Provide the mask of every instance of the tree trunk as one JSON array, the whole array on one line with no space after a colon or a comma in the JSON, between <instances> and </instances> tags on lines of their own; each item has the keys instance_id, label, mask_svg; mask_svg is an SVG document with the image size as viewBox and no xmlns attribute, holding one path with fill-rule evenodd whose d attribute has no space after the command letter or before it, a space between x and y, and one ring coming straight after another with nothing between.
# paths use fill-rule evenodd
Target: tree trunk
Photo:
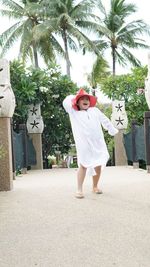
<instances>
[{"instance_id":1,"label":"tree trunk","mask_svg":"<svg viewBox=\"0 0 150 267\"><path fill-rule=\"evenodd\" d=\"M66 31L64 30L62 34L62 37L64 42L65 52L66 66L66 72L69 78L71 78L70 69L71 63L70 65L69 55L67 41Z\"/></svg>"},{"instance_id":2,"label":"tree trunk","mask_svg":"<svg viewBox=\"0 0 150 267\"><path fill-rule=\"evenodd\" d=\"M115 64L116 61L115 56L115 49L116 48L112 47L112 53L113 67L113 76L115 76L116 69L114 68L116 67Z\"/></svg>"},{"instance_id":3,"label":"tree trunk","mask_svg":"<svg viewBox=\"0 0 150 267\"><path fill-rule=\"evenodd\" d=\"M34 60L34 64L35 68L39 68L38 60L38 56L37 51L35 44L33 44L33 50Z\"/></svg>"}]
</instances>

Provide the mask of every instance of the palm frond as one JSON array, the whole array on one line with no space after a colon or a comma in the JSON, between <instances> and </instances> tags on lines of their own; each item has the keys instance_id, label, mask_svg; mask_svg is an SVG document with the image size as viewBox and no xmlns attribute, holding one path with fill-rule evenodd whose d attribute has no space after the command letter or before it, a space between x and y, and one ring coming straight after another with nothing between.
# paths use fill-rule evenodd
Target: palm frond
<instances>
[{"instance_id":1,"label":"palm frond","mask_svg":"<svg viewBox=\"0 0 150 267\"><path fill-rule=\"evenodd\" d=\"M76 53L78 50L78 49L77 45L73 39L72 40L71 36L67 35L69 36L67 37L69 46L70 49L75 51Z\"/></svg>"},{"instance_id":2,"label":"palm frond","mask_svg":"<svg viewBox=\"0 0 150 267\"><path fill-rule=\"evenodd\" d=\"M70 16L66 13L64 13L60 14L60 15L57 19L57 27L59 27L64 28L64 29L68 27L69 23L71 26L71 24L75 24L74 23Z\"/></svg>"},{"instance_id":3,"label":"palm frond","mask_svg":"<svg viewBox=\"0 0 150 267\"><path fill-rule=\"evenodd\" d=\"M81 19L83 15L86 16L91 12L94 5L93 5L92 1L84 0L82 1L81 1L70 10L69 15L73 18L77 19Z\"/></svg>"},{"instance_id":4,"label":"palm frond","mask_svg":"<svg viewBox=\"0 0 150 267\"><path fill-rule=\"evenodd\" d=\"M96 8L98 8L102 14L106 17L107 15L105 7L102 2L101 0L96 0L98 1L94 1L95 3Z\"/></svg>"},{"instance_id":5,"label":"palm frond","mask_svg":"<svg viewBox=\"0 0 150 267\"><path fill-rule=\"evenodd\" d=\"M77 39L80 46L82 47L83 43L84 45L87 49L93 50L93 52L97 54L98 56L100 52L93 42L82 32L74 26L73 25L69 27L68 26L68 31L69 31L71 35Z\"/></svg>"},{"instance_id":6,"label":"palm frond","mask_svg":"<svg viewBox=\"0 0 150 267\"><path fill-rule=\"evenodd\" d=\"M49 35L53 32L54 32L55 29L53 27L50 21L45 21L44 23L37 25L33 28L33 37L35 41L39 41L37 40L47 37L49 38Z\"/></svg>"},{"instance_id":7,"label":"palm frond","mask_svg":"<svg viewBox=\"0 0 150 267\"><path fill-rule=\"evenodd\" d=\"M65 57L65 51L64 50L57 39L54 35L51 35L50 37L50 41L52 44L54 50L58 53L64 57Z\"/></svg>"},{"instance_id":8,"label":"palm frond","mask_svg":"<svg viewBox=\"0 0 150 267\"><path fill-rule=\"evenodd\" d=\"M80 28L81 29L88 31L86 32L92 31L92 33L97 33L97 31L99 28L99 24L88 20L80 21L81 20L77 21L76 22L76 26Z\"/></svg>"},{"instance_id":9,"label":"palm frond","mask_svg":"<svg viewBox=\"0 0 150 267\"><path fill-rule=\"evenodd\" d=\"M3 54L3 57L10 48L10 46L11 48L16 41L17 41L21 34L21 27L19 28L14 32L16 33L14 33L9 37L5 43L2 48L1 55L2 56Z\"/></svg>"},{"instance_id":10,"label":"palm frond","mask_svg":"<svg viewBox=\"0 0 150 267\"><path fill-rule=\"evenodd\" d=\"M0 36L0 37L2 41L2 50L1 54L4 55L12 46L18 39L21 36L22 32L23 25L19 23L18 22L15 26L14 28L12 25L11 29L9 29ZM17 25L18 24L18 27L16 27Z\"/></svg>"},{"instance_id":11,"label":"palm frond","mask_svg":"<svg viewBox=\"0 0 150 267\"><path fill-rule=\"evenodd\" d=\"M28 51L30 47L32 47L33 36L32 35L32 21L29 19L24 23L22 31L22 36L20 46L20 56L22 57L23 61L23 63L26 59L27 55L29 55Z\"/></svg>"},{"instance_id":12,"label":"palm frond","mask_svg":"<svg viewBox=\"0 0 150 267\"><path fill-rule=\"evenodd\" d=\"M39 53L42 57L47 65L52 61L54 62L55 60L55 56L53 47L51 41L50 43L48 39L44 39L46 40L43 39L41 40L40 40L38 45L37 48Z\"/></svg>"},{"instance_id":13,"label":"palm frond","mask_svg":"<svg viewBox=\"0 0 150 267\"><path fill-rule=\"evenodd\" d=\"M29 47L27 51L26 52L26 53L22 51L21 55L20 53L18 57L20 62L24 63L23 64L27 63L29 59L30 59L30 60L33 66L34 64L34 59L32 47Z\"/></svg>"},{"instance_id":14,"label":"palm frond","mask_svg":"<svg viewBox=\"0 0 150 267\"><path fill-rule=\"evenodd\" d=\"M109 66L106 60L101 56L99 57L97 57L94 63L92 68L92 72L88 76L88 81L93 88L96 88L97 87L97 83L100 84L101 84L102 80L107 77L105 76L110 74L109 70Z\"/></svg>"},{"instance_id":15,"label":"palm frond","mask_svg":"<svg viewBox=\"0 0 150 267\"><path fill-rule=\"evenodd\" d=\"M99 36L105 36L109 39L111 39L114 35L112 31L105 25L100 25L97 27L97 31L99 34Z\"/></svg>"},{"instance_id":16,"label":"palm frond","mask_svg":"<svg viewBox=\"0 0 150 267\"><path fill-rule=\"evenodd\" d=\"M141 20L136 20L134 21L133 21L129 23L123 25L123 27L121 27L117 33L118 36L122 36L126 34L126 33L128 34L132 34L132 36L134 36L145 33L150 34L150 26L146 24L146 23Z\"/></svg>"},{"instance_id":17,"label":"palm frond","mask_svg":"<svg viewBox=\"0 0 150 267\"><path fill-rule=\"evenodd\" d=\"M124 47L122 47L122 53L125 58L134 66L141 66L141 63L129 50Z\"/></svg>"},{"instance_id":18,"label":"palm frond","mask_svg":"<svg viewBox=\"0 0 150 267\"><path fill-rule=\"evenodd\" d=\"M93 42L100 52L101 50L102 54L104 50L105 51L108 47L109 48L110 45L109 45L108 41L104 40L93 40Z\"/></svg>"},{"instance_id":19,"label":"palm frond","mask_svg":"<svg viewBox=\"0 0 150 267\"><path fill-rule=\"evenodd\" d=\"M116 60L119 64L119 65L123 66L123 67L127 65L127 62L122 53L122 49L120 53L119 52L118 50L115 50L115 56Z\"/></svg>"},{"instance_id":20,"label":"palm frond","mask_svg":"<svg viewBox=\"0 0 150 267\"><path fill-rule=\"evenodd\" d=\"M14 1L12 0L0 0L0 1L3 5L7 7L11 10L13 11L22 13L23 7Z\"/></svg>"},{"instance_id":21,"label":"palm frond","mask_svg":"<svg viewBox=\"0 0 150 267\"><path fill-rule=\"evenodd\" d=\"M18 19L22 18L20 17L23 16L23 11L21 14L21 12L16 10L16 11L11 10L7 10L1 9L0 11L0 15L3 16L5 16L9 18L10 19L11 18Z\"/></svg>"},{"instance_id":22,"label":"palm frond","mask_svg":"<svg viewBox=\"0 0 150 267\"><path fill-rule=\"evenodd\" d=\"M110 14L114 15L113 14L119 15L122 19L126 18L130 15L136 12L137 10L137 8L135 4L126 3L125 0L111 0L111 5Z\"/></svg>"},{"instance_id":23,"label":"palm frond","mask_svg":"<svg viewBox=\"0 0 150 267\"><path fill-rule=\"evenodd\" d=\"M144 42L146 41L138 38L135 38L134 40L135 46L132 48L136 48L137 50L137 48L148 49L150 48L150 45L148 45Z\"/></svg>"},{"instance_id":24,"label":"palm frond","mask_svg":"<svg viewBox=\"0 0 150 267\"><path fill-rule=\"evenodd\" d=\"M19 25L22 25L22 21L21 23L19 22L16 23L2 33L0 36L1 42L3 46L4 41L5 43L6 41L13 32L16 31L17 28L21 26Z\"/></svg>"}]
</instances>

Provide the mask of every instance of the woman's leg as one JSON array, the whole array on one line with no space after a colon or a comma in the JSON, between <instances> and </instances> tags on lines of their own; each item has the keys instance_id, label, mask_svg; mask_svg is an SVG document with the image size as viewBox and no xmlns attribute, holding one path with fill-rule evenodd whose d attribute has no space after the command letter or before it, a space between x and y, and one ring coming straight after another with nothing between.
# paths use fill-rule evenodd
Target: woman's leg
<instances>
[{"instance_id":1,"label":"woman's leg","mask_svg":"<svg viewBox=\"0 0 150 267\"><path fill-rule=\"evenodd\" d=\"M96 168L95 166L96 175L93 176L93 192L97 193L101 193L101 192L98 188L98 183L100 178L101 172L101 166L97 166Z\"/></svg>"},{"instance_id":2,"label":"woman's leg","mask_svg":"<svg viewBox=\"0 0 150 267\"><path fill-rule=\"evenodd\" d=\"M77 177L77 182L78 192L81 193L82 193L82 188L84 180L86 173L86 168L81 165L80 166L78 170Z\"/></svg>"}]
</instances>

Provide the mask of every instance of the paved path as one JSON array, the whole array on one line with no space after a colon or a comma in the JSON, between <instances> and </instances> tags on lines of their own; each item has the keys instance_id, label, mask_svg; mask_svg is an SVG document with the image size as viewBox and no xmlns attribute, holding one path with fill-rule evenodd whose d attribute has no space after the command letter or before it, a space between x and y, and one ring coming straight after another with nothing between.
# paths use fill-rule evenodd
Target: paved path
<instances>
[{"instance_id":1,"label":"paved path","mask_svg":"<svg viewBox=\"0 0 150 267\"><path fill-rule=\"evenodd\" d=\"M27 175L19 176L14 183L14 189L9 192L0 192L0 267L108 267L150 267L150 174L143 170L136 170L131 167L108 167L103 170L101 184L104 195L94 195L91 191L91 180L88 176L85 181L85 199L80 200L73 197L76 185L76 169L56 169L40 171L30 171Z\"/></svg>"}]
</instances>

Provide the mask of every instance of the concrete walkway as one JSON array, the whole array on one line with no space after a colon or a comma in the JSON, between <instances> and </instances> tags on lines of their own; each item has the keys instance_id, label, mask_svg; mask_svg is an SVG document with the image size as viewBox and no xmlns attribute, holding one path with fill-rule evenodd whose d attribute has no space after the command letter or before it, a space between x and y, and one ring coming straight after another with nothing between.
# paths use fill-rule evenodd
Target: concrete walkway
<instances>
[{"instance_id":1,"label":"concrete walkway","mask_svg":"<svg viewBox=\"0 0 150 267\"><path fill-rule=\"evenodd\" d=\"M78 199L74 198L74 194L76 186L76 169L56 169L40 171L29 171L28 174L17 177L14 183L14 189L9 192L0 192L0 267L109 267L150 267L150 174L143 170L138 169L136 170L131 167L106 167L102 174L101 186L104 193L103 195L94 195L91 191L91 180L88 176L85 181L85 199Z\"/></svg>"}]
</instances>

